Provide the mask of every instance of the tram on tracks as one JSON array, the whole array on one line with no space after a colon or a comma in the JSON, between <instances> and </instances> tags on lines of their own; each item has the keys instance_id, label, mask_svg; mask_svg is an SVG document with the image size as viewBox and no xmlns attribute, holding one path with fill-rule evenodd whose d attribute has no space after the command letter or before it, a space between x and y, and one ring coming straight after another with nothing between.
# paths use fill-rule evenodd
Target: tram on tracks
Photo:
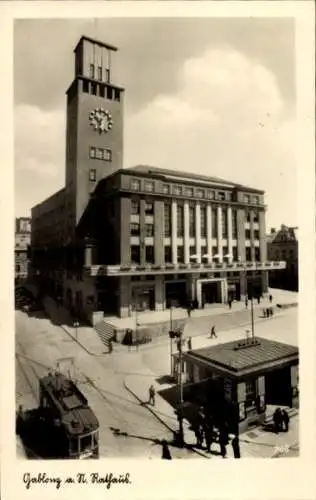
<instances>
[{"instance_id":1,"label":"tram on tracks","mask_svg":"<svg viewBox=\"0 0 316 500\"><path fill-rule=\"evenodd\" d=\"M99 457L99 423L87 400L72 379L59 372L50 373L39 380L39 408L25 411L20 407L17 416L17 432L20 436L26 448L33 451L30 456L37 454L39 458L50 458L87 459Z\"/></svg>"}]
</instances>

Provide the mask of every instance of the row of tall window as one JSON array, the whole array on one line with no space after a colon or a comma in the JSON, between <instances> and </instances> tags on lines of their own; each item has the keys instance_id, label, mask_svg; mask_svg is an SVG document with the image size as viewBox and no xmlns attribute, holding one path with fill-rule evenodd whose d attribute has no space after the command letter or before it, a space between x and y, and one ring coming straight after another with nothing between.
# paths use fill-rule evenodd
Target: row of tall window
<instances>
[{"instance_id":1,"label":"row of tall window","mask_svg":"<svg viewBox=\"0 0 316 500\"><path fill-rule=\"evenodd\" d=\"M247 247L246 250L246 256L245 254L246 261L252 261L254 256L254 260L258 262L260 261L260 248L258 247L254 248L254 253L250 247ZM154 250L154 246L150 245L145 245L145 252L144 257L146 263L154 264L155 257ZM140 264L140 245L131 245L131 262L135 264ZM168 246L164 246L164 263L172 263L172 249L170 245L166 245ZM177 263L184 263L184 246L180 244L177 248ZM235 245L232 249L232 260L237 263L238 260L238 250ZM201 256L202 258L207 255L207 247L202 245L201 250ZM190 246L189 251L191 256L196 254L196 246ZM212 256L215 257L218 253L218 247L212 247ZM228 247L223 247L222 252L223 257L226 257L228 254Z\"/></svg>"},{"instance_id":2,"label":"row of tall window","mask_svg":"<svg viewBox=\"0 0 316 500\"><path fill-rule=\"evenodd\" d=\"M232 191L221 191L199 188L195 188L188 186L184 186L176 184L159 184L159 192L168 195L182 196L190 198L194 197L203 199L222 201L232 201ZM131 179L131 182L130 186L133 191L138 191L143 190L149 192L155 192L155 182L150 180L144 180L142 185L142 181L139 179ZM251 203L256 204L260 204L260 197L257 195L249 196L251 195L244 195L242 201L249 204Z\"/></svg>"},{"instance_id":3,"label":"row of tall window","mask_svg":"<svg viewBox=\"0 0 316 500\"><path fill-rule=\"evenodd\" d=\"M131 202L131 214L135 215L139 215L140 213L140 201L135 199L132 199ZM154 203L152 202L145 201L144 210L145 215L154 215Z\"/></svg>"},{"instance_id":4,"label":"row of tall window","mask_svg":"<svg viewBox=\"0 0 316 500\"><path fill-rule=\"evenodd\" d=\"M120 101L120 90L112 87L105 84L96 82L92 82L88 80L83 80L82 88L83 92L88 94L93 95L110 100Z\"/></svg>"},{"instance_id":5,"label":"row of tall window","mask_svg":"<svg viewBox=\"0 0 316 500\"><path fill-rule=\"evenodd\" d=\"M144 255L146 264L147 263L154 264L155 258L154 250L154 246L150 245L146 245L145 248L145 255ZM131 262L134 264L140 264L140 246L138 245L132 245L131 248Z\"/></svg>"},{"instance_id":6,"label":"row of tall window","mask_svg":"<svg viewBox=\"0 0 316 500\"><path fill-rule=\"evenodd\" d=\"M172 229L171 204L164 204L164 233L165 237L170 237ZM177 237L184 237L184 208L182 204L177 204ZM200 231L202 239L207 237L207 213L206 206L200 206ZM196 225L195 206L189 206L189 237L195 237L196 229ZM223 208L222 211L222 238L228 238L228 214L227 209ZM217 216L217 209L212 207L211 212L212 235L216 239L218 235ZM233 209L232 212L232 237L237 239L237 211Z\"/></svg>"},{"instance_id":7,"label":"row of tall window","mask_svg":"<svg viewBox=\"0 0 316 500\"><path fill-rule=\"evenodd\" d=\"M104 81L108 83L110 82L110 69L105 67L104 72L104 74L101 66L94 67L96 66L94 64L90 64L89 71L89 77L92 79L96 79L100 81Z\"/></svg>"}]
</instances>

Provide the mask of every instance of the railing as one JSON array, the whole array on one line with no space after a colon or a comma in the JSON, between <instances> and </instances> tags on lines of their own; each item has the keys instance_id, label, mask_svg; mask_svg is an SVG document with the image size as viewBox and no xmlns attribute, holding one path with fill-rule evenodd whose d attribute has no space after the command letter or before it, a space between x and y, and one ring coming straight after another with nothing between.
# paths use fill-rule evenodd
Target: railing
<instances>
[{"instance_id":1,"label":"railing","mask_svg":"<svg viewBox=\"0 0 316 500\"><path fill-rule=\"evenodd\" d=\"M182 263L174 264L167 263L162 265L152 264L140 265L136 264L124 265L98 265L86 266L90 275L120 275L143 274L181 273L196 272L203 272L213 271L217 272L226 271L244 271L285 269L286 265L286 261L267 261L263 262L224 262L220 263L216 262L204 263L192 263L186 264Z\"/></svg>"}]
</instances>

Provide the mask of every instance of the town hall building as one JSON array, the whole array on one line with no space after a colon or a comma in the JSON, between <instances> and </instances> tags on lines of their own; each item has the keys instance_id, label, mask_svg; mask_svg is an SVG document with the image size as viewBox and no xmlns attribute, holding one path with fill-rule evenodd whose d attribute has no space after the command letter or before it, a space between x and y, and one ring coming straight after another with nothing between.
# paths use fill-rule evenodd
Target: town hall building
<instances>
[{"instance_id":1,"label":"town hall building","mask_svg":"<svg viewBox=\"0 0 316 500\"><path fill-rule=\"evenodd\" d=\"M268 271L285 268L285 263L267 261L264 192L215 177L164 169L154 166L140 165L124 169L123 156L124 88L112 82L112 63L117 47L83 36L75 47L75 70L74 79L67 91L67 115L65 187L32 209L32 275L39 285L52 294L76 315L95 324L107 316L129 317L135 308L143 311L164 309L177 306L186 307L189 301L195 301L196 307L207 307L211 304L244 299L248 295L262 296L268 290ZM171 158L170 162L175 163L177 158Z\"/></svg>"}]
</instances>

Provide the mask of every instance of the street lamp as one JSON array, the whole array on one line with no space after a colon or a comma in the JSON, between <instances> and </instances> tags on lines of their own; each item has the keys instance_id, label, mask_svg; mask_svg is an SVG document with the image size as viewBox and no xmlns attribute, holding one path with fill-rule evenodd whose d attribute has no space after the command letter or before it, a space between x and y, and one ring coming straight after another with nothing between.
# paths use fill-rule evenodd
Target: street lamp
<instances>
[{"instance_id":1,"label":"street lamp","mask_svg":"<svg viewBox=\"0 0 316 500\"><path fill-rule=\"evenodd\" d=\"M80 326L78 321L76 321L73 324L74 329L75 327L75 335L77 342L78 340L78 327Z\"/></svg>"}]
</instances>

